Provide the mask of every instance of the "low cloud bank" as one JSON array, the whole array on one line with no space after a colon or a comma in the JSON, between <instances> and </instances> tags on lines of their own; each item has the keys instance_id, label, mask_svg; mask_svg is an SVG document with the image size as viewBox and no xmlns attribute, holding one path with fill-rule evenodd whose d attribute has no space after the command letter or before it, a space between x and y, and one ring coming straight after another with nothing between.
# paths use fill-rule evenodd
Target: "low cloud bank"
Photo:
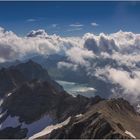
<instances>
[{"instance_id":1,"label":"low cloud bank","mask_svg":"<svg viewBox=\"0 0 140 140\"><path fill-rule=\"evenodd\" d=\"M91 76L95 76L98 78L116 85L121 90L111 89L117 95L120 91L122 96L127 97L131 100L140 96L140 85L139 87L140 79L140 54L139 56L140 50L140 34L136 34L131 32L126 32L120 31L116 33L111 34L107 34L101 33L97 35L91 33L87 33L80 37L61 37L57 35L48 35L46 31L41 29L34 31L29 32L26 37L21 37L17 35L11 31L6 31L2 28L0 28L0 62L12 61L16 59L24 59L32 57L35 55L39 55L48 56L52 54L57 54L65 56L66 60L61 61L57 63L58 69L65 68L70 69L76 71L79 67L86 71L88 76L93 77Z\"/></svg>"},{"instance_id":2,"label":"low cloud bank","mask_svg":"<svg viewBox=\"0 0 140 140\"><path fill-rule=\"evenodd\" d=\"M108 57L119 60L121 55L125 60L123 61L128 61L129 59L132 61L139 61L139 57L138 55L140 51L140 34L135 34L131 32L126 32L120 31L116 33L110 34L106 34L102 33L98 35L87 33L81 37L73 38L75 37L61 37L54 34L55 35L48 35L46 31L42 29L41 29L34 31L34 30L28 33L26 37L20 37L11 31L5 31L5 29L1 28L0 29L0 53L1 51L0 60L2 61L6 61L25 57L29 55L31 56L35 54L49 55L52 54L59 53L68 56L70 60L73 57L75 57L75 53L79 52L79 56L76 57L81 57L86 60L88 56L93 58L93 56L100 57ZM79 63L82 64L86 64L84 63Z\"/></svg>"}]
</instances>

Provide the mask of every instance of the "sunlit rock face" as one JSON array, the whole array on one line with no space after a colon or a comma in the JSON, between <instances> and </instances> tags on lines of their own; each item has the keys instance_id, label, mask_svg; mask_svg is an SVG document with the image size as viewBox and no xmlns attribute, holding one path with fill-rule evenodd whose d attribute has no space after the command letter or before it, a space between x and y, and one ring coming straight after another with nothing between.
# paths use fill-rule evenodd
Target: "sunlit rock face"
<instances>
[{"instance_id":1,"label":"sunlit rock face","mask_svg":"<svg viewBox=\"0 0 140 140\"><path fill-rule=\"evenodd\" d=\"M89 108L84 114L77 115L70 120L69 123L62 127L54 130L48 134L47 131L43 133L37 138L42 138L61 139L111 139L126 139L139 138L140 136L139 132L140 126L139 128L140 121L140 117L139 115L131 105L125 100L121 98L118 99L104 100L90 107Z\"/></svg>"}]
</instances>

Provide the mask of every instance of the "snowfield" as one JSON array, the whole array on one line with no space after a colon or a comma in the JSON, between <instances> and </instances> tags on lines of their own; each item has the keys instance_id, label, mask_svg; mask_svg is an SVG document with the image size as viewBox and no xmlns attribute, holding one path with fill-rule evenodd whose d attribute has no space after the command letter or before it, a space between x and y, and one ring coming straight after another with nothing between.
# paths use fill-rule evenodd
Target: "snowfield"
<instances>
[{"instance_id":1,"label":"snowfield","mask_svg":"<svg viewBox=\"0 0 140 140\"><path fill-rule=\"evenodd\" d=\"M136 138L132 133L126 130L125 133L131 137L134 138Z\"/></svg>"},{"instance_id":2,"label":"snowfield","mask_svg":"<svg viewBox=\"0 0 140 140\"><path fill-rule=\"evenodd\" d=\"M57 125L51 125L47 127L40 132L36 134L29 138L31 140L35 139L42 136L46 135L50 133L55 129L61 128L62 127L68 124L71 118L70 116L69 118L64 121L64 122L56 124Z\"/></svg>"},{"instance_id":3,"label":"snowfield","mask_svg":"<svg viewBox=\"0 0 140 140\"><path fill-rule=\"evenodd\" d=\"M47 126L53 123L53 119L48 115L45 115L40 119L30 124L23 123L19 122L19 117L12 117L9 115L5 120L5 121L0 124L0 130L1 130L7 127L13 127L13 128L18 126L21 125L21 128L26 128L28 129L27 138L39 132ZM1 115L2 117L5 113L6 114L7 111L2 114Z\"/></svg>"}]
</instances>

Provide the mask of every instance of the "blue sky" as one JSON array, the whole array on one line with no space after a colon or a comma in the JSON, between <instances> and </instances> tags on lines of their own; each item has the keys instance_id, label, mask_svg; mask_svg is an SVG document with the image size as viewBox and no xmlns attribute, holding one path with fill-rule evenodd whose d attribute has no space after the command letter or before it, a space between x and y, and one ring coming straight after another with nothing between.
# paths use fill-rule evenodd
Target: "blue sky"
<instances>
[{"instance_id":1,"label":"blue sky","mask_svg":"<svg viewBox=\"0 0 140 140\"><path fill-rule=\"evenodd\" d=\"M13 31L20 35L25 35L31 30L41 29L45 29L49 34L55 33L62 36L80 36L87 32L91 32L97 34L101 32L109 33L116 32L120 29L124 31L131 31L136 33L140 33L140 2L97 2L92 1L90 2L63 2L50 2L46 1L42 2L20 2L0 2L0 26Z\"/></svg>"}]
</instances>

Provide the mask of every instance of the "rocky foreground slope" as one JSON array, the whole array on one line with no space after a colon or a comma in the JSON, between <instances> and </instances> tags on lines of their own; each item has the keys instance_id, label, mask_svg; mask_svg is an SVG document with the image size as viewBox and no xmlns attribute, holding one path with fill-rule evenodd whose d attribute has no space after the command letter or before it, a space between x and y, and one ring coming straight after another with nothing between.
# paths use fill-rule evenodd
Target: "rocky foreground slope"
<instances>
[{"instance_id":1,"label":"rocky foreground slope","mask_svg":"<svg viewBox=\"0 0 140 140\"><path fill-rule=\"evenodd\" d=\"M60 128L58 128L52 131L50 131L50 133L43 131L43 133L36 134L33 138L38 138L61 139L119 139L140 138L140 132L139 134L140 128L140 118L139 114L135 112L134 108L126 101L120 98L120 99L103 100L96 104L92 106L90 106L88 110L84 113L71 118L68 123L64 125Z\"/></svg>"}]
</instances>

